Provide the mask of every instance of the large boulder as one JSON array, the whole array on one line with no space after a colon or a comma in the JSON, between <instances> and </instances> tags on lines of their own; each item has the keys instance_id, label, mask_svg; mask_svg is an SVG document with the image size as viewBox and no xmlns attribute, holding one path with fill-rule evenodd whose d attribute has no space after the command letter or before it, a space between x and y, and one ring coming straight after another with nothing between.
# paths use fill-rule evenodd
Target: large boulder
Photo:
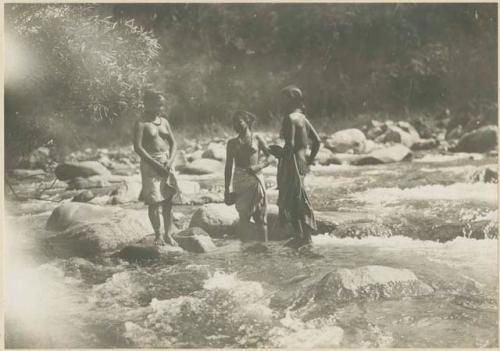
<instances>
[{"instance_id":1,"label":"large boulder","mask_svg":"<svg viewBox=\"0 0 500 351\"><path fill-rule=\"evenodd\" d=\"M402 269L383 266L376 266L372 265L351 269L338 269L327 274L311 287L311 297L316 301L329 301L337 303L351 302L358 299L367 300L392 299L397 298L423 296L432 294L434 291L431 287L417 278L413 272L407 269Z\"/></svg>"},{"instance_id":2,"label":"large boulder","mask_svg":"<svg viewBox=\"0 0 500 351\"><path fill-rule=\"evenodd\" d=\"M224 167L223 163L217 160L212 159L202 158L203 159L198 159L188 164L182 169L182 173L187 174L200 175L216 173L220 173L223 172Z\"/></svg>"},{"instance_id":3,"label":"large boulder","mask_svg":"<svg viewBox=\"0 0 500 351\"><path fill-rule=\"evenodd\" d=\"M66 163L61 164L56 167L55 172L56 177L60 180L67 180L79 177L84 178L97 175L102 176L110 176L111 174L107 168L97 161L82 161L84 162Z\"/></svg>"},{"instance_id":4,"label":"large boulder","mask_svg":"<svg viewBox=\"0 0 500 351\"><path fill-rule=\"evenodd\" d=\"M216 249L216 247L208 233L202 229L197 227L190 227L185 230L178 232L173 235L180 247L187 251L191 252L200 253L204 253L212 251Z\"/></svg>"},{"instance_id":5,"label":"large boulder","mask_svg":"<svg viewBox=\"0 0 500 351\"><path fill-rule=\"evenodd\" d=\"M202 157L203 158L213 159L221 161L225 161L226 157L226 149L224 145L219 143L210 143L207 147L207 149L203 152Z\"/></svg>"},{"instance_id":6,"label":"large boulder","mask_svg":"<svg viewBox=\"0 0 500 351\"><path fill-rule=\"evenodd\" d=\"M325 143L325 147L329 149L334 152L343 153L347 152L348 150L352 150L356 152L363 152L364 148L364 144L366 140L364 133L358 129L352 128L350 129L342 130L335 133L328 137Z\"/></svg>"},{"instance_id":7,"label":"large boulder","mask_svg":"<svg viewBox=\"0 0 500 351\"><path fill-rule=\"evenodd\" d=\"M490 125L479 128L463 135L456 146L452 151L455 152L461 152L480 153L487 152L496 148L497 146L497 126Z\"/></svg>"},{"instance_id":8,"label":"large boulder","mask_svg":"<svg viewBox=\"0 0 500 351\"><path fill-rule=\"evenodd\" d=\"M54 209L47 221L46 228L47 230L61 231L66 229L73 225L83 223L100 220L109 216L113 216L117 213L118 209L109 207L105 207L82 203L72 202L68 202L60 205Z\"/></svg>"},{"instance_id":9,"label":"large boulder","mask_svg":"<svg viewBox=\"0 0 500 351\"><path fill-rule=\"evenodd\" d=\"M90 257L108 251L117 249L129 243L136 242L152 231L147 215L145 211L123 210L114 210L94 205L72 202L60 206L54 210L47 223L47 229L62 230L57 234L46 239L47 248L59 256L69 256Z\"/></svg>"},{"instance_id":10,"label":"large boulder","mask_svg":"<svg viewBox=\"0 0 500 351\"><path fill-rule=\"evenodd\" d=\"M413 155L410 149L403 145L399 144L395 144L388 147L377 149L370 153L371 154L363 155L353 160L352 163L356 165L372 165L377 164L398 162L403 161L410 160Z\"/></svg>"},{"instance_id":11,"label":"large boulder","mask_svg":"<svg viewBox=\"0 0 500 351\"><path fill-rule=\"evenodd\" d=\"M407 269L400 269L384 266L377 266L373 265L349 269L345 268L338 268L319 278L298 277L297 281L289 284L299 285L280 292L274 295L271 301L272 306L286 306L295 309L307 306L321 310L327 306L337 307L354 302L370 300L395 299L424 296L433 294L435 290L417 278L414 273ZM314 306L310 303L314 300Z\"/></svg>"},{"instance_id":12,"label":"large boulder","mask_svg":"<svg viewBox=\"0 0 500 351\"><path fill-rule=\"evenodd\" d=\"M239 219L238 213L234 206L228 206L224 204L207 204L200 207L193 215L190 222L189 227L198 227L204 230L212 237L222 237L226 234L231 236L235 234L235 225Z\"/></svg>"}]
</instances>

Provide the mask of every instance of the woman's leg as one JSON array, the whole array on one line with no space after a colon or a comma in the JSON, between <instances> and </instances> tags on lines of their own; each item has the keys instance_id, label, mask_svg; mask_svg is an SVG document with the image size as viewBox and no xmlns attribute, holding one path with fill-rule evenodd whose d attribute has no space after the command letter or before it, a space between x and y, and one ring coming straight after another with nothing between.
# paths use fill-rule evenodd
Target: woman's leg
<instances>
[{"instance_id":1,"label":"woman's leg","mask_svg":"<svg viewBox=\"0 0 500 351\"><path fill-rule=\"evenodd\" d=\"M160 205L159 203L155 203L148 206L148 215L151 223L154 230L155 236L155 244L160 245L164 244L160 231L161 227L160 215L159 211Z\"/></svg>"},{"instance_id":2,"label":"woman's leg","mask_svg":"<svg viewBox=\"0 0 500 351\"><path fill-rule=\"evenodd\" d=\"M254 214L253 218L256 225L258 234L259 240L264 240L264 242L268 242L268 228L266 218L266 214L264 210L264 214Z\"/></svg>"},{"instance_id":3,"label":"woman's leg","mask_svg":"<svg viewBox=\"0 0 500 351\"><path fill-rule=\"evenodd\" d=\"M171 235L172 221L172 203L171 199L166 201L162 202L162 213L164 222L165 234L165 239L167 243L173 246L178 246L177 242L175 241Z\"/></svg>"}]
</instances>

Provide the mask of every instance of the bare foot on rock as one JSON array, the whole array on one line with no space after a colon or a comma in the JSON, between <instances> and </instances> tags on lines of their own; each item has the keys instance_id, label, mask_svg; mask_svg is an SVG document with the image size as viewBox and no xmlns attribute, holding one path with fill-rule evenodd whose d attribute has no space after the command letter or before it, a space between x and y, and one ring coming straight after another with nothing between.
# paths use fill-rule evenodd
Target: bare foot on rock
<instances>
[{"instance_id":1,"label":"bare foot on rock","mask_svg":"<svg viewBox=\"0 0 500 351\"><path fill-rule=\"evenodd\" d=\"M166 244L164 240L160 237L161 238L156 238L154 242L155 245L158 246L165 246Z\"/></svg>"},{"instance_id":2,"label":"bare foot on rock","mask_svg":"<svg viewBox=\"0 0 500 351\"><path fill-rule=\"evenodd\" d=\"M165 235L166 243L174 247L178 247L179 246L175 239L170 235Z\"/></svg>"}]
</instances>

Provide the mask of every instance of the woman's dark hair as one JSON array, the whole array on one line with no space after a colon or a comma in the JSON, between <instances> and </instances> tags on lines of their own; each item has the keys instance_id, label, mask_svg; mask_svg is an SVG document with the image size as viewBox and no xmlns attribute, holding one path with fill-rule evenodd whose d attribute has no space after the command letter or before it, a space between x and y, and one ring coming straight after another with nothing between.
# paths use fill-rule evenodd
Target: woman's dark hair
<instances>
[{"instance_id":1,"label":"woman's dark hair","mask_svg":"<svg viewBox=\"0 0 500 351\"><path fill-rule=\"evenodd\" d=\"M293 85L289 85L282 89L281 93L287 97L291 103L291 108L296 109L298 108L302 110L303 113L305 113L305 106L303 102L303 96L302 92L297 86Z\"/></svg>"},{"instance_id":2,"label":"woman's dark hair","mask_svg":"<svg viewBox=\"0 0 500 351\"><path fill-rule=\"evenodd\" d=\"M252 126L256 119L256 116L253 114L247 111L243 110L238 110L234 112L233 117L233 121L242 118L251 130Z\"/></svg>"}]
</instances>

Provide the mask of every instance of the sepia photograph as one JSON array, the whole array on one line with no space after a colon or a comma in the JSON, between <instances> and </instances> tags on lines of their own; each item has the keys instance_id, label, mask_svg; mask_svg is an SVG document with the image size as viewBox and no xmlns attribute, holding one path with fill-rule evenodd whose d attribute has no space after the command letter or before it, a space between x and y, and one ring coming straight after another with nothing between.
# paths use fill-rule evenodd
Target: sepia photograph
<instances>
[{"instance_id":1,"label":"sepia photograph","mask_svg":"<svg viewBox=\"0 0 500 351\"><path fill-rule=\"evenodd\" d=\"M4 349L166 349L499 348L498 173L498 3L132 3L9 3L3 4L4 169L2 222Z\"/></svg>"}]
</instances>

